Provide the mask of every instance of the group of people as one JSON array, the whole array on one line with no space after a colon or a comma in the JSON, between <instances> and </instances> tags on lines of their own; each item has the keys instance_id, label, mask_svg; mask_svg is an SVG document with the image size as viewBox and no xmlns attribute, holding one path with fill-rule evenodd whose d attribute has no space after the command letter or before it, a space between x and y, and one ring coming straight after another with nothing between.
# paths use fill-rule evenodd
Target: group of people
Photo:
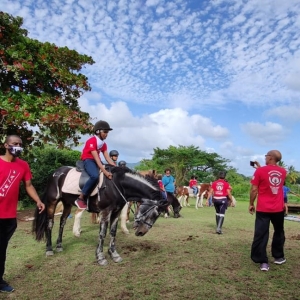
<instances>
[{"instance_id":1,"label":"group of people","mask_svg":"<svg viewBox=\"0 0 300 300\"><path fill-rule=\"evenodd\" d=\"M254 166L256 169L251 182L249 211L251 215L256 211L254 235L251 251L251 258L255 263L259 263L262 271L270 270L266 251L269 235L269 226L271 221L274 228L274 232L272 244L272 254L275 264L282 264L286 261L283 248L285 240L284 227L284 217L285 209L283 187L286 176L286 170L277 164L281 159L281 153L276 150L270 150L265 157L265 166L261 167L257 161ZM8 135L4 143L5 154L0 157L0 292L11 292L15 289L3 279L5 268L6 254L8 243L17 227L17 207L19 195L19 187L22 180L28 195L35 201L40 213L44 211L45 206L41 201L31 181L32 177L29 165L19 157L23 151L21 138L16 135ZM94 127L94 136L87 140L83 149L81 158L84 162L85 169L90 176L76 202L77 206L82 209L86 209L86 201L91 191L99 178L99 168L108 179L112 179L112 174L106 169L99 156L101 152L109 164L116 166L119 154L115 149L107 153L107 146L104 141L112 129L106 121L98 121ZM216 213L216 233L221 234L226 210L232 199L230 184L225 180L226 172L221 171L217 180L212 183L207 197L212 197ZM175 179L171 174L171 169L167 168L163 177L158 179L164 198L168 193L175 194ZM122 167L126 166L126 161L121 161L117 164ZM197 182L196 178L191 179ZM256 198L257 203L255 208Z\"/></svg>"}]
</instances>

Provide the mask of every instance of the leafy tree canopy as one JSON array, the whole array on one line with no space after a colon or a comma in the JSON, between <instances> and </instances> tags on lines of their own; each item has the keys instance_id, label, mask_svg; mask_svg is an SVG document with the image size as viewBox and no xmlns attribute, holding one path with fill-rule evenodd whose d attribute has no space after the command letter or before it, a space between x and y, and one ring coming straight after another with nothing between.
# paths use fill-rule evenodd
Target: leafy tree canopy
<instances>
[{"instance_id":1,"label":"leafy tree canopy","mask_svg":"<svg viewBox=\"0 0 300 300\"><path fill-rule=\"evenodd\" d=\"M179 145L179 147L171 146L167 149L155 148L153 155L151 160L144 159L138 167L135 167L139 170L145 170L154 169L159 172L163 173L166 168L170 168L176 178L177 185L187 184L191 175L197 176L199 182L209 182L216 179L215 178L217 174L220 170L228 170L233 169L227 165L230 160L223 158L216 153L209 153L201 150L197 147L193 146L183 146Z\"/></svg>"},{"instance_id":2,"label":"leafy tree canopy","mask_svg":"<svg viewBox=\"0 0 300 300\"><path fill-rule=\"evenodd\" d=\"M94 64L93 59L89 56L80 54L65 47L59 47L47 42L43 43L27 37L27 30L21 28L24 20L20 17L16 17L0 11L0 131L0 139L9 134L17 134L21 136L25 144L40 146L44 143L51 142L62 148L65 140L72 140L77 146L80 135L89 132L92 127L89 114L80 110L78 99L83 93L91 89L86 76L79 72L85 64ZM31 128L37 128L36 132Z\"/></svg>"}]
</instances>

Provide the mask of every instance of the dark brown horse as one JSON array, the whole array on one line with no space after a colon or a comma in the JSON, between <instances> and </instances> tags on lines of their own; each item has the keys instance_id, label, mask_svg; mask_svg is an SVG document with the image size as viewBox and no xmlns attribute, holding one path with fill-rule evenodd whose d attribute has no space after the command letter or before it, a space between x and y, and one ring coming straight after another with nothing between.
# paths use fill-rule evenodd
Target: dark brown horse
<instances>
[{"instance_id":1,"label":"dark brown horse","mask_svg":"<svg viewBox=\"0 0 300 300\"><path fill-rule=\"evenodd\" d=\"M117 231L118 218L123 207L130 199L140 203L140 207L135 216L133 227L137 236L143 236L150 230L160 214L164 211L166 206L162 200L157 180L152 180L132 172L129 168L111 167L111 171L113 175L112 180L105 179L103 184L94 196L90 196L89 203L89 209L92 211L100 210L100 222L99 243L96 250L96 259L100 265L105 265L108 263L103 252L103 247L108 227L110 227L110 240L108 252L114 262L120 262L122 259L116 250L115 239ZM50 177L42 200L46 207L45 211L40 215L36 209L33 228L36 238L39 242L46 236L46 255L53 255L52 240L52 230L54 223L54 214L56 205L59 201L63 202L64 209L60 219L59 234L56 244L56 250L59 252L63 250L62 243L62 238L64 227L73 205L78 196L79 191L75 188L74 193L66 193L64 184L67 176L70 171L74 172L75 168L64 166L55 171Z\"/></svg>"}]
</instances>

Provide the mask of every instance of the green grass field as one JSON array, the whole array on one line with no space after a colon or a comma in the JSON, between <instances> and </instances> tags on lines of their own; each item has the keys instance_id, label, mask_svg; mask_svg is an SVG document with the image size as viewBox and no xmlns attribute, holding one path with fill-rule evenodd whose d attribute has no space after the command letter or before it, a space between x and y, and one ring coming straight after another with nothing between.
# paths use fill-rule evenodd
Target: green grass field
<instances>
[{"instance_id":1,"label":"green grass field","mask_svg":"<svg viewBox=\"0 0 300 300\"><path fill-rule=\"evenodd\" d=\"M261 272L258 266L249 259L255 217L247 212L248 202L238 202L236 207L227 210L223 228L224 235L215 235L215 213L213 207L195 209L193 198L190 207L184 207L181 212L184 217L177 219L160 217L148 234L143 237L135 237L131 229L130 235L125 235L119 230L117 236L117 248L124 261L116 265L109 257L109 265L103 268L96 263L95 256L99 227L90 223L88 212L83 216L82 223L83 233L79 239L72 236L73 219L69 219L66 226L63 240L64 252L56 254L52 257L45 257L45 244L36 242L31 234L31 222L19 222L18 228L9 245L6 272L6 278L17 290L11 295L0 295L0 299L152 299L280 299L300 299L299 263L300 222L285 221L286 240L285 251L287 263L280 266L273 264L270 256L271 265L269 272ZM56 217L53 238L54 243L57 237L59 217ZM270 253L270 244L267 249Z\"/></svg>"}]
</instances>

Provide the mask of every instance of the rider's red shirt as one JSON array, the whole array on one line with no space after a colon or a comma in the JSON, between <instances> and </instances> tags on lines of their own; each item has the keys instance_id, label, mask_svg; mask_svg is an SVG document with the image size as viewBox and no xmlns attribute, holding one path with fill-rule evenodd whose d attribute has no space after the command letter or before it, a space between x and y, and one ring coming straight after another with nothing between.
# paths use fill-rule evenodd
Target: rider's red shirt
<instances>
[{"instance_id":1,"label":"rider's red shirt","mask_svg":"<svg viewBox=\"0 0 300 300\"><path fill-rule=\"evenodd\" d=\"M103 152L107 151L107 147L106 143L102 141L98 138L95 135L87 140L81 154L81 160L90 159L94 159L91 153L91 151L92 151L96 150L99 156L100 152Z\"/></svg>"},{"instance_id":2,"label":"rider's red shirt","mask_svg":"<svg viewBox=\"0 0 300 300\"><path fill-rule=\"evenodd\" d=\"M17 207L19 196L20 181L26 182L25 181L31 180L32 176L28 163L21 159L17 158L12 162L7 162L0 158L0 218L4 219L11 218L16 218L17 214Z\"/></svg>"}]
</instances>

